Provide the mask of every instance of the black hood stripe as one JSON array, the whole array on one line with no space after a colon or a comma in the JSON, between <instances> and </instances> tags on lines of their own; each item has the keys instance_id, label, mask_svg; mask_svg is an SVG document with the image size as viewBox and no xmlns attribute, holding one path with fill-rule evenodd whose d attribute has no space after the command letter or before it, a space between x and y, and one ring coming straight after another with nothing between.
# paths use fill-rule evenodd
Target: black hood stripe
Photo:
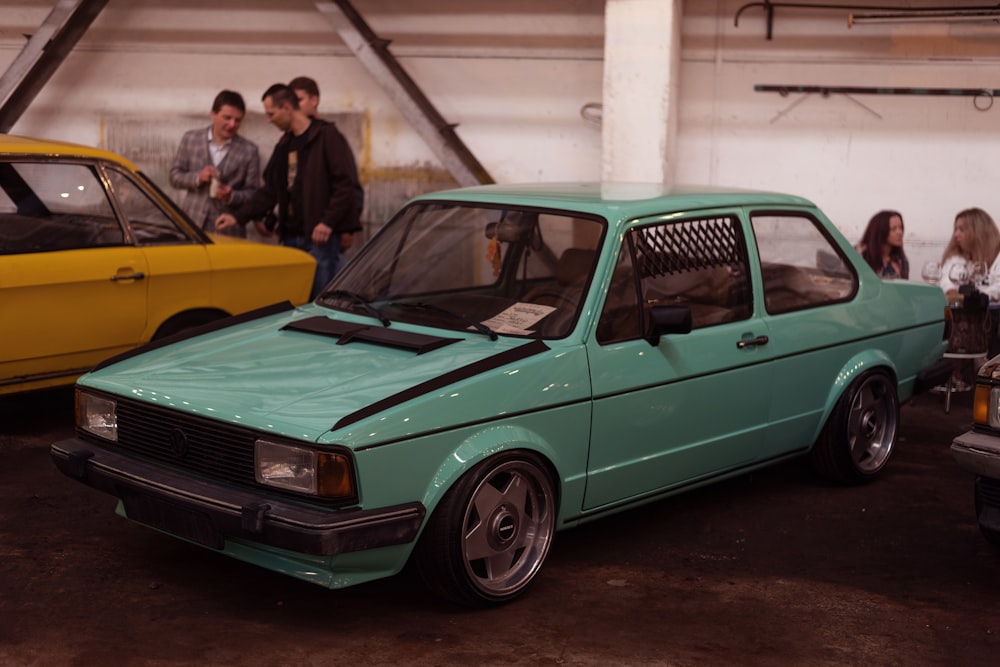
<instances>
[{"instance_id":1,"label":"black hood stripe","mask_svg":"<svg viewBox=\"0 0 1000 667\"><path fill-rule=\"evenodd\" d=\"M294 306L290 302L285 301L246 312L235 316L225 317L200 326L185 329L169 336L157 339L131 350L109 358L101 362L91 370L95 371L147 352L200 335L216 331L264 317L293 310Z\"/></svg>"},{"instance_id":2,"label":"black hood stripe","mask_svg":"<svg viewBox=\"0 0 1000 667\"><path fill-rule=\"evenodd\" d=\"M355 340L412 351L419 355L464 340L460 338L450 338L428 335L396 329L363 325L331 319L325 316L315 316L287 324L282 329L339 338L337 344L348 344Z\"/></svg>"},{"instance_id":3,"label":"black hood stripe","mask_svg":"<svg viewBox=\"0 0 1000 667\"><path fill-rule=\"evenodd\" d=\"M425 394L488 371L544 352L550 349L542 340L536 340L529 343L472 363L439 376L387 397L343 417L334 425L332 430L336 430Z\"/></svg>"}]
</instances>

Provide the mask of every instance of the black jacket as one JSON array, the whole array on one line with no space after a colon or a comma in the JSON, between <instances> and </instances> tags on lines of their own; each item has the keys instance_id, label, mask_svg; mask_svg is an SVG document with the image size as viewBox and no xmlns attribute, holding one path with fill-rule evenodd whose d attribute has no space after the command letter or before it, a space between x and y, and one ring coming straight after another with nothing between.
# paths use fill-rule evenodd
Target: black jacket
<instances>
[{"instance_id":1,"label":"black jacket","mask_svg":"<svg viewBox=\"0 0 1000 667\"><path fill-rule=\"evenodd\" d=\"M322 221L338 233L361 230L360 219L364 194L359 182L354 155L347 141L334 124L320 119L314 119L306 131L305 142L298 155L298 169L303 191L302 216L304 237L309 238L316 224ZM240 224L265 217L277 205L279 233L283 222L288 219L289 194L287 186L288 157L288 144L292 137L291 132L285 132L276 145L263 173L264 184L234 214Z\"/></svg>"}]
</instances>

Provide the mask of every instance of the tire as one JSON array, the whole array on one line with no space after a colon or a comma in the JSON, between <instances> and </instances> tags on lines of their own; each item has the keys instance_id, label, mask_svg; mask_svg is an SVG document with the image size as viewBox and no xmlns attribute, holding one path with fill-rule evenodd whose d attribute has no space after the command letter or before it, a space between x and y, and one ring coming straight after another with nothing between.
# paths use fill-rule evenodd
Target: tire
<instances>
[{"instance_id":1,"label":"tire","mask_svg":"<svg viewBox=\"0 0 1000 667\"><path fill-rule=\"evenodd\" d=\"M884 370L872 370L855 379L838 401L813 448L811 457L813 466L821 475L839 483L853 485L867 482L877 477L889 461L897 439L899 420L899 405L895 380Z\"/></svg>"},{"instance_id":2,"label":"tire","mask_svg":"<svg viewBox=\"0 0 1000 667\"><path fill-rule=\"evenodd\" d=\"M174 316L161 324L151 340L159 340L186 330L198 327L228 316L225 312L217 310L203 309L182 313Z\"/></svg>"},{"instance_id":3,"label":"tire","mask_svg":"<svg viewBox=\"0 0 1000 667\"><path fill-rule=\"evenodd\" d=\"M979 476L975 482L975 508L977 520L981 533L988 542L1000 549L1000 531L985 525L983 518L983 514L987 507L986 496L983 486L990 482ZM1000 512L1000 509L994 508L990 508L995 512ZM991 483L995 485L996 481Z\"/></svg>"},{"instance_id":4,"label":"tire","mask_svg":"<svg viewBox=\"0 0 1000 667\"><path fill-rule=\"evenodd\" d=\"M446 494L434 512L417 546L415 554L417 567L427 587L440 597L464 605L478 607L507 602L521 594L538 574L551 546L557 511L553 481L540 457L527 451L501 453L482 462L463 475Z\"/></svg>"}]
</instances>

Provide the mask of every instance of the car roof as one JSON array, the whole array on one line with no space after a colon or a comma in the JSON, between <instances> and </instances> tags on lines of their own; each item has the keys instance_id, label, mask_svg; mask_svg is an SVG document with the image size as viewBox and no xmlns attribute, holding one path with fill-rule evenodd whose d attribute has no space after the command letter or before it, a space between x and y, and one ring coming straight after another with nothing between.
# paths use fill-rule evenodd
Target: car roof
<instances>
[{"instance_id":1,"label":"car roof","mask_svg":"<svg viewBox=\"0 0 1000 667\"><path fill-rule=\"evenodd\" d=\"M648 183L567 182L563 183L548 183L484 185L441 191L417 197L414 201L447 200L459 202L507 204L557 209L566 209L594 214L611 219L635 217L710 208L752 205L757 206L797 206L814 207L813 202L802 197L776 192L715 186Z\"/></svg>"},{"instance_id":2,"label":"car roof","mask_svg":"<svg viewBox=\"0 0 1000 667\"><path fill-rule=\"evenodd\" d=\"M124 166L133 171L139 171L134 163L119 155L105 150L68 142L36 138L14 135L0 134L0 156L9 155L27 155L73 157L81 157L111 161Z\"/></svg>"}]
</instances>

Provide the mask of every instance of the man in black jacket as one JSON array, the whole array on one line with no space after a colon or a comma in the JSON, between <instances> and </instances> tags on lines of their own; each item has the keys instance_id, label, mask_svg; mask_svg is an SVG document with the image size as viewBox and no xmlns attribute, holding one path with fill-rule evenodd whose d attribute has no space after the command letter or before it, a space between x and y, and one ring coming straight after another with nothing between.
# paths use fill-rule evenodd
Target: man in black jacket
<instances>
[{"instance_id":1,"label":"man in black jacket","mask_svg":"<svg viewBox=\"0 0 1000 667\"><path fill-rule=\"evenodd\" d=\"M333 123L310 117L301 111L296 93L286 84L274 84L261 97L269 121L283 132L264 170L264 184L242 205L229 214L221 214L214 223L218 230L264 217L277 203L277 226L281 244L307 250L318 261L312 293L313 299L333 277L337 267L342 238L360 230L360 216L363 203L363 191L359 183L355 160L349 144Z\"/></svg>"}]
</instances>

